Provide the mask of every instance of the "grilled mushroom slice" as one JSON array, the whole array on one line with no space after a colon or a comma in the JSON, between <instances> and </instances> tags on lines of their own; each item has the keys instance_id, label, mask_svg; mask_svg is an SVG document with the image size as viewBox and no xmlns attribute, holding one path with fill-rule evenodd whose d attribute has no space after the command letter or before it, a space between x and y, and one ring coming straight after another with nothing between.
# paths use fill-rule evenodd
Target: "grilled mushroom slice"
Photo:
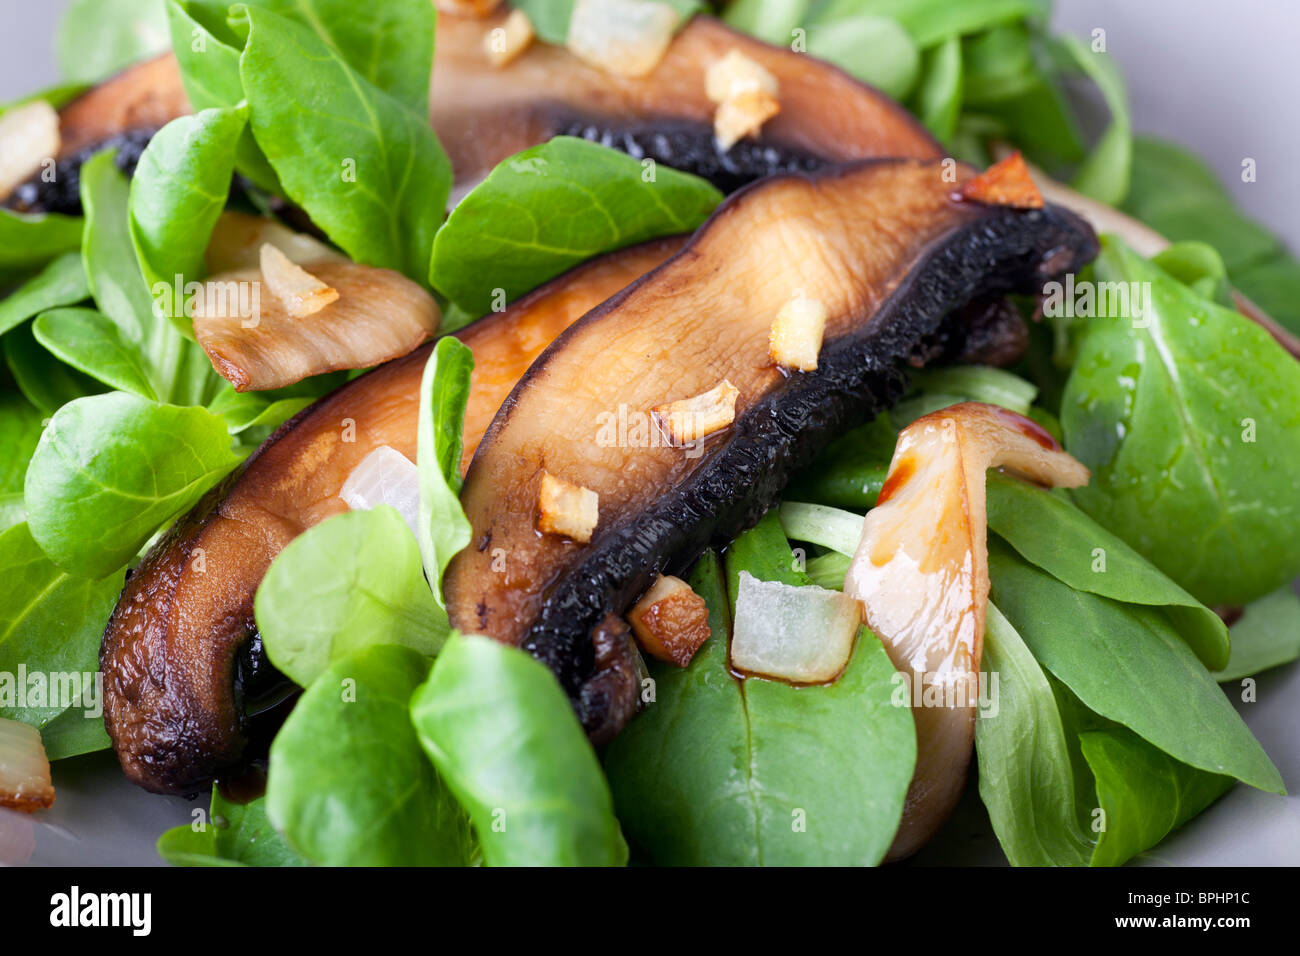
<instances>
[{"instance_id":1,"label":"grilled mushroom slice","mask_svg":"<svg viewBox=\"0 0 1300 956\"><path fill-rule=\"evenodd\" d=\"M655 68L641 77L617 76L583 62L564 48L536 42L504 68L494 67L483 51L483 38L504 22L505 12L488 20L439 15L432 122L451 159L460 190L480 180L499 160L558 134L578 136L706 177L725 192L775 172L813 169L829 163L872 157L938 158L945 154L915 118L888 97L817 58L757 41L709 17L696 16L678 33ZM735 51L775 78L781 111L763 125L759 136L744 139L723 151L714 139L714 119L718 104L708 97L707 71Z\"/></svg>"},{"instance_id":2,"label":"grilled mushroom slice","mask_svg":"<svg viewBox=\"0 0 1300 956\"><path fill-rule=\"evenodd\" d=\"M439 12L431 120L454 166L457 195L462 195L505 157L557 135L575 135L704 176L727 192L773 172L816 168L831 162L886 156L933 158L943 155L941 148L918 122L890 98L819 59L760 42L707 17L696 16L676 35L659 64L647 76L619 77L584 62L562 47L535 42L505 66L495 66L485 51L484 39L509 16L504 10L486 19ZM174 56L166 54L132 67L70 102L60 111L63 146L55 182L32 179L17 189L7 202L26 211L78 212L79 164L100 148L118 146L118 164L129 173L156 129L190 110ZM715 104L706 93L707 70L735 51L762 67L777 80L781 110L758 134L723 151L714 139Z\"/></svg>"},{"instance_id":3,"label":"grilled mushroom slice","mask_svg":"<svg viewBox=\"0 0 1300 956\"><path fill-rule=\"evenodd\" d=\"M69 101L58 111L60 145L53 177L36 176L17 186L9 197L0 195L5 204L21 211L76 213L80 212L79 173L81 164L98 150L117 147L116 163L130 174L154 133L173 118L191 112L175 59L170 53L133 65Z\"/></svg>"},{"instance_id":4,"label":"grilled mushroom slice","mask_svg":"<svg viewBox=\"0 0 1300 956\"><path fill-rule=\"evenodd\" d=\"M102 645L106 725L126 775L144 788L165 793L194 793L222 769L241 762L249 731L236 690L236 671L257 668L239 658L255 640L253 599L264 573L281 548L307 528L348 508L337 496L350 472L373 450L386 444L415 460L419 383L429 350L428 346L363 376L304 411L274 434L237 474L213 491L153 548L129 579L107 628ZM522 373L550 341L578 317L670 256L685 240L676 237L634 247L594 260L552 281L499 314L490 315L456 334L474 351L476 361L466 419L464 462L468 462L493 416Z\"/></svg>"},{"instance_id":5,"label":"grilled mushroom slice","mask_svg":"<svg viewBox=\"0 0 1300 956\"><path fill-rule=\"evenodd\" d=\"M445 582L454 625L523 647L550 666L571 695L593 741L609 740L635 710L634 683L606 681L596 667L593 633L610 634L609 621L625 612L658 574L680 574L711 541L725 541L758 519L794 472L840 431L872 418L902 394L908 364L949 315L977 297L1034 291L1055 274L1078 268L1096 253L1095 235L1079 217L1055 207L1026 209L968 199L960 191L974 171L960 166L953 184L942 162L900 160L857 162L818 173L771 177L729 198L677 256L576 323L542 354L496 416L468 471L461 498L473 529L470 545L452 561ZM664 403L704 394L724 380L739 390L732 424L684 447L632 423ZM773 364L768 352L770 326L798 290L827 308L824 338L815 372L788 371ZM599 522L588 544L536 530L538 483L543 470L599 495ZM505 573L491 571L494 556L505 555ZM612 433L610 423L622 420L630 426Z\"/></svg>"}]
</instances>

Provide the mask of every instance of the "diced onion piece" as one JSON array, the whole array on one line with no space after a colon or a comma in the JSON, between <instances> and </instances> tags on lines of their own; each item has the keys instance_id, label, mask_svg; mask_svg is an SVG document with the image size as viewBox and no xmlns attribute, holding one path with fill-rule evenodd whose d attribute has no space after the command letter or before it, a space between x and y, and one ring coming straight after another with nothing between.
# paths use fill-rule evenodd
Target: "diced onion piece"
<instances>
[{"instance_id":1,"label":"diced onion piece","mask_svg":"<svg viewBox=\"0 0 1300 956\"><path fill-rule=\"evenodd\" d=\"M61 144L59 115L45 100L37 100L11 109L0 118L0 197L6 196L15 188L41 169L43 163L57 155Z\"/></svg>"},{"instance_id":2,"label":"diced onion piece","mask_svg":"<svg viewBox=\"0 0 1300 956\"><path fill-rule=\"evenodd\" d=\"M647 74L660 62L670 43L679 18L677 12L667 4L653 0L577 0L573 7L566 40L566 47L581 59L608 72L623 76L635 77Z\"/></svg>"},{"instance_id":3,"label":"diced onion piece","mask_svg":"<svg viewBox=\"0 0 1300 956\"><path fill-rule=\"evenodd\" d=\"M804 684L827 683L838 677L849 661L854 639L861 624L861 608L855 600L839 592L814 586L793 586L778 582L765 582L741 571L731 649L731 664L736 671Z\"/></svg>"},{"instance_id":4,"label":"diced onion piece","mask_svg":"<svg viewBox=\"0 0 1300 956\"><path fill-rule=\"evenodd\" d=\"M685 581L673 576L661 575L628 614L628 620L641 649L660 660L686 668L696 652L710 636L707 604Z\"/></svg>"},{"instance_id":5,"label":"diced onion piece","mask_svg":"<svg viewBox=\"0 0 1300 956\"><path fill-rule=\"evenodd\" d=\"M760 89L740 93L728 99L718 106L714 120L714 132L719 146L725 153L744 137L757 134L764 123L780 111L780 103L772 94Z\"/></svg>"},{"instance_id":6,"label":"diced onion piece","mask_svg":"<svg viewBox=\"0 0 1300 956\"><path fill-rule=\"evenodd\" d=\"M290 385L312 375L337 370L369 367L409 353L437 329L440 314L433 298L425 289L395 271L334 259L306 263L307 271L338 293L338 300L306 316L293 314L276 295L262 294L263 274L259 269L222 273L209 278L187 304L196 339L208 355L216 371L233 384L237 391L270 389Z\"/></svg>"},{"instance_id":7,"label":"diced onion piece","mask_svg":"<svg viewBox=\"0 0 1300 956\"><path fill-rule=\"evenodd\" d=\"M34 726L0 717L0 807L27 812L48 808L56 798L51 780L50 767L39 732Z\"/></svg>"},{"instance_id":8,"label":"diced onion piece","mask_svg":"<svg viewBox=\"0 0 1300 956\"><path fill-rule=\"evenodd\" d=\"M961 403L919 418L900 433L890 469L875 506L864 519L860 543L846 575L844 592L862 602L865 622L881 640L895 666L909 678L909 687L922 687L922 700L913 700L919 758L902 822L889 856L896 859L914 852L946 819L960 795L973 743L980 663L989 589L985 490L987 468L1001 467L1040 483L1064 487L1086 485L1090 473L1035 422L1007 410L982 403Z\"/></svg>"},{"instance_id":9,"label":"diced onion piece","mask_svg":"<svg viewBox=\"0 0 1300 956\"><path fill-rule=\"evenodd\" d=\"M521 10L516 9L512 11L500 25L490 29L484 37L484 47L488 60L494 67L501 68L512 62L530 46L535 36L533 26L527 15Z\"/></svg>"},{"instance_id":10,"label":"diced onion piece","mask_svg":"<svg viewBox=\"0 0 1300 956\"><path fill-rule=\"evenodd\" d=\"M339 299L339 293L292 261L281 251L270 243L263 243L260 252L260 262L263 279L268 289L280 302L291 316L302 317L312 315Z\"/></svg>"},{"instance_id":11,"label":"diced onion piece","mask_svg":"<svg viewBox=\"0 0 1300 956\"><path fill-rule=\"evenodd\" d=\"M1020 152L1012 152L963 185L960 192L962 198L990 204L1009 206L1015 208L1042 208L1044 204L1043 197L1031 176Z\"/></svg>"},{"instance_id":12,"label":"diced onion piece","mask_svg":"<svg viewBox=\"0 0 1300 956\"><path fill-rule=\"evenodd\" d=\"M367 510L382 505L390 506L398 511L414 533L418 536L419 506L419 483L417 466L393 447L385 445L374 449L352 470L338 494L352 510Z\"/></svg>"},{"instance_id":13,"label":"diced onion piece","mask_svg":"<svg viewBox=\"0 0 1300 956\"><path fill-rule=\"evenodd\" d=\"M435 0L435 5L439 11L455 15L476 18L484 18L495 12L501 5L504 0Z\"/></svg>"},{"instance_id":14,"label":"diced onion piece","mask_svg":"<svg viewBox=\"0 0 1300 956\"><path fill-rule=\"evenodd\" d=\"M729 426L735 420L735 405L740 391L725 379L710 390L693 397L656 406L651 411L674 445L687 445Z\"/></svg>"},{"instance_id":15,"label":"diced onion piece","mask_svg":"<svg viewBox=\"0 0 1300 956\"><path fill-rule=\"evenodd\" d=\"M780 310L771 327L769 338L769 354L773 361L784 367L808 372L816 369L829 313L825 304L820 300L808 298L800 292L794 295Z\"/></svg>"},{"instance_id":16,"label":"diced onion piece","mask_svg":"<svg viewBox=\"0 0 1300 956\"><path fill-rule=\"evenodd\" d=\"M775 98L779 92L778 82L775 76L759 63L743 54L739 49L733 48L725 56L711 64L706 73L706 95L714 103L722 103L740 94L760 89Z\"/></svg>"},{"instance_id":17,"label":"diced onion piece","mask_svg":"<svg viewBox=\"0 0 1300 956\"><path fill-rule=\"evenodd\" d=\"M540 485L538 501L538 529L543 532L563 535L582 543L588 543L598 522L599 497L597 493L582 486L570 483L543 471Z\"/></svg>"},{"instance_id":18,"label":"diced onion piece","mask_svg":"<svg viewBox=\"0 0 1300 956\"><path fill-rule=\"evenodd\" d=\"M213 274L226 272L261 268L261 248L269 243L283 253L292 262L300 264L327 260L348 261L345 256L312 236L294 231L274 220L244 213L227 211L219 216L206 250L205 256L208 271Z\"/></svg>"}]
</instances>

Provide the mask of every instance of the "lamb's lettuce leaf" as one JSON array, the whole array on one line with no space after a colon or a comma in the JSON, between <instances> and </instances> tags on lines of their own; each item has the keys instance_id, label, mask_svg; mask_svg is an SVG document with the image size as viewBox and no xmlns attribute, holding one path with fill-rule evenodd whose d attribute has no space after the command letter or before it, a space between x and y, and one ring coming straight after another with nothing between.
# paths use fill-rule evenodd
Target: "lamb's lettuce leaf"
<instances>
[{"instance_id":1,"label":"lamb's lettuce leaf","mask_svg":"<svg viewBox=\"0 0 1300 956\"><path fill-rule=\"evenodd\" d=\"M76 83L93 83L166 49L167 32L162 0L71 0L63 10L55 37L55 52L64 80Z\"/></svg>"},{"instance_id":2,"label":"lamb's lettuce leaf","mask_svg":"<svg viewBox=\"0 0 1300 956\"><path fill-rule=\"evenodd\" d=\"M339 49L299 22L257 6L242 5L235 8L236 27L248 31L240 63L240 80L250 109L252 132L286 192L326 234L358 262L395 269L426 283L434 236L442 221L451 181L451 167L425 115L358 72ZM426 41L416 36L417 50Z\"/></svg>"},{"instance_id":3,"label":"lamb's lettuce leaf","mask_svg":"<svg viewBox=\"0 0 1300 956\"><path fill-rule=\"evenodd\" d=\"M578 0L516 0L510 5L522 10L527 14L537 36L545 42L561 46L565 44L568 34L571 17ZM678 27L684 26L691 15L705 7L703 0L655 0L660 3L674 9L679 16ZM617 0L613 1L611 15L617 16ZM584 2L599 4L607 0L584 0Z\"/></svg>"},{"instance_id":4,"label":"lamb's lettuce leaf","mask_svg":"<svg viewBox=\"0 0 1300 956\"><path fill-rule=\"evenodd\" d=\"M976 724L980 792L1004 852L1013 865L1116 866L1149 849L1224 793L1234 782L1233 777L1200 771L1171 757L1126 728L1091 711L1068 688L1042 669L1011 624L990 604L982 671L997 675L996 712L981 715Z\"/></svg>"},{"instance_id":5,"label":"lamb's lettuce leaf","mask_svg":"<svg viewBox=\"0 0 1300 956\"><path fill-rule=\"evenodd\" d=\"M1300 335L1300 264L1269 231L1245 216L1209 166L1185 148L1151 137L1137 137L1134 144L1132 184L1123 209L1175 242L1194 239L1213 245L1223 258L1232 283L1276 319Z\"/></svg>"},{"instance_id":6,"label":"lamb's lettuce leaf","mask_svg":"<svg viewBox=\"0 0 1300 956\"><path fill-rule=\"evenodd\" d=\"M195 113L211 109L233 109L245 99L238 68L243 40L236 36L225 20L229 5L223 0L217 2L165 0L173 51L189 101ZM283 189L247 125L239 133L235 147L235 167L243 175L267 193L283 195Z\"/></svg>"},{"instance_id":7,"label":"lamb's lettuce leaf","mask_svg":"<svg viewBox=\"0 0 1300 956\"><path fill-rule=\"evenodd\" d=\"M918 117L936 138L943 142L949 142L956 132L964 91L962 45L959 37L951 36L927 52L923 58L921 77L913 97L912 108Z\"/></svg>"},{"instance_id":8,"label":"lamb's lettuce leaf","mask_svg":"<svg viewBox=\"0 0 1300 956\"><path fill-rule=\"evenodd\" d=\"M44 424L42 412L17 390L0 390L0 532L26 519L23 498L23 486L27 464L38 443Z\"/></svg>"},{"instance_id":9,"label":"lamb's lettuce leaf","mask_svg":"<svg viewBox=\"0 0 1300 956\"><path fill-rule=\"evenodd\" d=\"M1018 633L993 604L988 605L981 671L997 677L996 713L981 714L976 721L975 734L979 774L979 791L1002 849L1013 865L1087 865L1095 842L1081 825L1076 799L1076 778L1068 740L1050 681Z\"/></svg>"},{"instance_id":10,"label":"lamb's lettuce leaf","mask_svg":"<svg viewBox=\"0 0 1300 956\"><path fill-rule=\"evenodd\" d=\"M1156 748L1125 727L1087 731L1079 735L1081 750L1095 779L1101 828L1091 862L1093 866L1115 866L1156 845L1169 833L1203 811L1234 784L1233 777L1209 773L1189 767Z\"/></svg>"},{"instance_id":11,"label":"lamb's lettuce leaf","mask_svg":"<svg viewBox=\"0 0 1300 956\"><path fill-rule=\"evenodd\" d=\"M123 339L118 326L99 311L85 308L59 308L38 315L31 328L36 340L61 361L110 387L135 394L154 402L159 398L138 350Z\"/></svg>"},{"instance_id":12,"label":"lamb's lettuce leaf","mask_svg":"<svg viewBox=\"0 0 1300 956\"><path fill-rule=\"evenodd\" d=\"M1073 186L1080 192L1109 205L1118 205L1128 193L1132 160L1132 130L1125 85L1120 71L1108 53L1095 51L1077 37L1065 36L1060 39L1061 45L1099 89L1111 114L1109 125L1083 162L1073 181Z\"/></svg>"},{"instance_id":13,"label":"lamb's lettuce leaf","mask_svg":"<svg viewBox=\"0 0 1300 956\"><path fill-rule=\"evenodd\" d=\"M863 511L873 507L886 477L898 436L888 416L881 415L868 424L852 430L834 440L801 472L794 478L785 496L790 500L807 501L839 508Z\"/></svg>"},{"instance_id":14,"label":"lamb's lettuce leaf","mask_svg":"<svg viewBox=\"0 0 1300 956\"><path fill-rule=\"evenodd\" d=\"M470 313L485 314L591 257L646 240L695 230L721 201L721 194L705 180L661 166L647 165L620 152L571 137L558 137L504 160L456 206L435 241L430 279L435 288Z\"/></svg>"},{"instance_id":15,"label":"lamb's lettuce leaf","mask_svg":"<svg viewBox=\"0 0 1300 956\"><path fill-rule=\"evenodd\" d=\"M80 191L86 219L84 242L82 248L83 263L94 300L100 311L117 325L123 338L143 348L153 328L153 301L136 259L131 240L129 209L129 183L115 164L112 149L97 153L84 163L80 172Z\"/></svg>"},{"instance_id":16,"label":"lamb's lettuce leaf","mask_svg":"<svg viewBox=\"0 0 1300 956\"><path fill-rule=\"evenodd\" d=\"M1172 241L1199 240L1213 245L1223 257L1230 273L1263 261L1279 250L1280 241L1241 213L1213 170L1202 160L1183 147L1152 137L1137 137L1134 144L1132 184L1124 203L1124 209Z\"/></svg>"},{"instance_id":17,"label":"lamb's lettuce leaf","mask_svg":"<svg viewBox=\"0 0 1300 956\"><path fill-rule=\"evenodd\" d=\"M1119 538L1107 531L1060 495L994 471L987 475L988 526L1030 562L1071 587L1125 603L1161 607L1179 634L1208 668L1221 668L1228 659L1229 645L1227 630L1219 616L1192 597Z\"/></svg>"},{"instance_id":18,"label":"lamb's lettuce leaf","mask_svg":"<svg viewBox=\"0 0 1300 956\"><path fill-rule=\"evenodd\" d=\"M210 398L219 380L203 352L195 343L184 338L156 306L135 253L130 214L130 186L113 161L112 152L104 151L93 156L82 166L80 186L86 217L82 258L97 309L116 325L122 345L134 355L136 365L146 372L154 395L160 400L185 405L200 404Z\"/></svg>"},{"instance_id":19,"label":"lamb's lettuce leaf","mask_svg":"<svg viewBox=\"0 0 1300 956\"><path fill-rule=\"evenodd\" d=\"M5 333L22 322L48 309L76 304L90 297L90 291L79 252L67 252L50 261L42 270L0 301L0 334Z\"/></svg>"},{"instance_id":20,"label":"lamb's lettuce leaf","mask_svg":"<svg viewBox=\"0 0 1300 956\"><path fill-rule=\"evenodd\" d=\"M978 0L957 4L942 0L829 0L820 5L818 15L827 21L858 13L892 18L905 28L915 43L924 50L952 36L975 34L995 26L1028 18L1041 18L1047 15L1050 5L1048 0Z\"/></svg>"},{"instance_id":21,"label":"lamb's lettuce leaf","mask_svg":"<svg viewBox=\"0 0 1300 956\"><path fill-rule=\"evenodd\" d=\"M921 52L906 29L894 19L861 12L833 19L820 17L807 29L806 44L808 53L836 65L865 82L898 99L906 97L916 85L921 69Z\"/></svg>"},{"instance_id":22,"label":"lamb's lettuce leaf","mask_svg":"<svg viewBox=\"0 0 1300 956\"><path fill-rule=\"evenodd\" d=\"M726 8L724 19L731 27L774 45L788 46L792 41L795 29L804 26L813 0L733 0Z\"/></svg>"},{"instance_id":23,"label":"lamb's lettuce leaf","mask_svg":"<svg viewBox=\"0 0 1300 956\"><path fill-rule=\"evenodd\" d=\"M458 497L461 486L460 466L463 448L463 430L474 362L472 351L457 339L444 336L432 351L421 379L417 447L417 462L419 473L419 517L417 538L426 573L438 606L445 607L440 580L449 562L470 541L471 529Z\"/></svg>"},{"instance_id":24,"label":"lamb's lettuce leaf","mask_svg":"<svg viewBox=\"0 0 1300 956\"><path fill-rule=\"evenodd\" d=\"M292 541L273 561L258 589L255 602L256 620L268 655L277 668L301 686L308 687L334 660L375 644L404 645L432 658L448 632L447 616L434 601L424 577L419 548L404 520L392 507L381 507L337 515L311 528Z\"/></svg>"},{"instance_id":25,"label":"lamb's lettuce leaf","mask_svg":"<svg viewBox=\"0 0 1300 956\"><path fill-rule=\"evenodd\" d=\"M391 0L370 11L367 17L357 17L353 0L252 0L243 6L261 8L302 25L340 53L354 71L416 112L428 112L429 78L432 69L435 28L434 10L419 0ZM224 0L166 0L174 49L180 59L186 87L196 108L234 105L243 97L238 72L238 57L248 36L248 22ZM201 59L211 53L212 61Z\"/></svg>"},{"instance_id":26,"label":"lamb's lettuce leaf","mask_svg":"<svg viewBox=\"0 0 1300 956\"><path fill-rule=\"evenodd\" d=\"M40 268L56 257L80 248L82 239L83 218L55 213L24 214L0 208L0 287L24 278L32 271Z\"/></svg>"},{"instance_id":27,"label":"lamb's lettuce leaf","mask_svg":"<svg viewBox=\"0 0 1300 956\"><path fill-rule=\"evenodd\" d=\"M318 864L357 866L465 865L470 860L472 843L467 817L424 754L411 719L410 697L429 675L430 663L427 657L407 647L375 645L333 662L303 694L271 745L266 802L267 817L296 853Z\"/></svg>"},{"instance_id":28,"label":"lamb's lettuce leaf","mask_svg":"<svg viewBox=\"0 0 1300 956\"><path fill-rule=\"evenodd\" d=\"M37 341L30 322L12 330L3 337L3 342L6 365L18 389L26 399L46 416L51 416L66 403L78 398L103 392L105 388L102 384L59 360Z\"/></svg>"},{"instance_id":29,"label":"lamb's lettuce leaf","mask_svg":"<svg viewBox=\"0 0 1300 956\"><path fill-rule=\"evenodd\" d=\"M204 276L204 253L218 218L226 205L235 164L237 145L247 125L247 106L205 109L194 115L175 119L154 135L142 155L129 189L130 235L143 274L159 308L183 335L193 338L192 322L184 316L184 295L176 296L175 290Z\"/></svg>"},{"instance_id":30,"label":"lamb's lettuce leaf","mask_svg":"<svg viewBox=\"0 0 1300 956\"><path fill-rule=\"evenodd\" d=\"M1300 599L1289 585L1247 605L1242 616L1231 628L1231 654L1225 668L1214 672L1214 677L1221 682L1236 681L1295 660L1300 656Z\"/></svg>"},{"instance_id":31,"label":"lamb's lettuce leaf","mask_svg":"<svg viewBox=\"0 0 1300 956\"><path fill-rule=\"evenodd\" d=\"M200 407L161 405L121 391L78 399L60 408L46 427L26 472L25 499L33 538L58 566L95 579L113 573L128 562L161 524L186 509L238 463L222 419Z\"/></svg>"},{"instance_id":32,"label":"lamb's lettuce leaf","mask_svg":"<svg viewBox=\"0 0 1300 956\"><path fill-rule=\"evenodd\" d=\"M1232 776L1252 786L1272 792L1285 791L1280 774L1213 679L1158 609L1128 604L1072 588L1025 561L994 536L989 537L989 551L992 598L1023 639L1039 663L1061 681L1092 711L1127 727L1178 761L1211 773Z\"/></svg>"},{"instance_id":33,"label":"lamb's lettuce leaf","mask_svg":"<svg viewBox=\"0 0 1300 956\"><path fill-rule=\"evenodd\" d=\"M710 551L696 566L687 580L709 606L711 635L686 669L651 661L653 692L645 711L615 739L604 757L619 817L634 849L654 863L728 865L873 864L881 860L893 839L915 763L915 736L909 709L892 703L896 673L878 640L863 628L848 668L832 686L801 688L755 678L739 681L728 670L730 609L721 561ZM788 566L789 543L782 541L777 553L754 565L755 573Z\"/></svg>"},{"instance_id":34,"label":"lamb's lettuce leaf","mask_svg":"<svg viewBox=\"0 0 1300 956\"><path fill-rule=\"evenodd\" d=\"M68 709L75 719L60 724L67 735L94 725L97 718L85 714L103 703L86 697L84 679L93 681L97 671L100 639L125 577L120 571L98 580L76 575L56 566L44 553L24 522L0 532L0 571L6 584L0 595L0 717L22 721L42 729L46 746L54 759L70 754L60 735L50 730L55 720ZM78 686L50 687L51 678L77 675ZM67 693L80 689L82 694L70 700ZM99 735L103 736L102 719L98 720ZM20 697L18 681L25 683Z\"/></svg>"},{"instance_id":35,"label":"lamb's lettuce leaf","mask_svg":"<svg viewBox=\"0 0 1300 956\"><path fill-rule=\"evenodd\" d=\"M595 754L564 691L548 668L524 652L484 637L452 635L439 656L428 680L417 690L411 702L411 715L422 745L448 787L468 811L486 863L492 866L619 866L627 861L627 848L614 813L609 788Z\"/></svg>"},{"instance_id":36,"label":"lamb's lettuce leaf","mask_svg":"<svg viewBox=\"0 0 1300 956\"><path fill-rule=\"evenodd\" d=\"M1189 289L1112 237L1105 237L1095 268L1096 281L1138 290L1145 303L1141 311L1098 294L1099 315L1079 324L1079 355L1064 392L1061 416L1066 448L1093 471L1093 481L1071 494L1082 509L1133 547L1205 604L1242 603L1267 594L1300 573L1300 458L1300 366L1261 327Z\"/></svg>"},{"instance_id":37,"label":"lamb's lettuce leaf","mask_svg":"<svg viewBox=\"0 0 1300 956\"><path fill-rule=\"evenodd\" d=\"M180 866L305 866L306 862L289 848L280 834L274 829L266 815L266 797L261 797L246 803L236 803L225 798L218 787L214 786L208 815L165 831L157 841L157 849L160 856L169 863Z\"/></svg>"}]
</instances>

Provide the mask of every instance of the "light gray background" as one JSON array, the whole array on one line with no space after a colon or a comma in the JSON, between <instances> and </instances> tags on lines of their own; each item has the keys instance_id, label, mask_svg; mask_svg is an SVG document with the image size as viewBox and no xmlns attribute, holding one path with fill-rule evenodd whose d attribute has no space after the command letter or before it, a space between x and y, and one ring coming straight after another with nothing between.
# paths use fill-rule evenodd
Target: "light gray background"
<instances>
[{"instance_id":1,"label":"light gray background","mask_svg":"<svg viewBox=\"0 0 1300 956\"><path fill-rule=\"evenodd\" d=\"M1107 48L1119 61L1129 84L1136 129L1168 137L1194 148L1208 160L1245 209L1300 248L1300 180L1293 171L1300 154L1300 65L1300 1L1284 0L1057 0L1057 26L1086 38L1098 27L1106 30ZM205 803L147 796L126 782L107 753L61 762L54 773L59 799L37 828L34 864L158 863L151 841L167 826L188 822L190 808ZM1146 864L1300 864L1300 797L1281 798L1240 787L1144 858ZM50 50L53 25L66 0L0 0L0 102L51 84L59 79ZM1281 771L1292 794L1300 790L1300 738L1296 703L1300 696L1300 666L1292 665L1260 676L1257 704L1237 705ZM972 792L942 834L917 858L917 863L985 862L999 857L977 798ZM1257 182L1241 183L1239 170L1244 156L1257 160Z\"/></svg>"}]
</instances>

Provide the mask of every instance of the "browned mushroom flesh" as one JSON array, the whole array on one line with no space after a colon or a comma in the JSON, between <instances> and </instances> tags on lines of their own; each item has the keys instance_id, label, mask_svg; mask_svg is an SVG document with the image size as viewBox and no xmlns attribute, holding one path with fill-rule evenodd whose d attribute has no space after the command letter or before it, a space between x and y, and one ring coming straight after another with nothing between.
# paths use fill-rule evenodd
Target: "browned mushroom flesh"
<instances>
[{"instance_id":1,"label":"browned mushroom flesh","mask_svg":"<svg viewBox=\"0 0 1300 956\"><path fill-rule=\"evenodd\" d=\"M677 256L570 327L533 365L495 418L467 473L461 499L473 529L470 545L452 561L444 584L454 625L523 647L548 664L569 691L593 740L608 740L636 710L636 687L622 664L612 676L597 669L594 634L609 643L619 619L659 574L678 575L710 542L725 541L762 516L793 473L836 434L885 410L905 388L905 370L943 330L960 337L962 324L943 321L975 298L1038 290L1048 276L1081 266L1097 252L1094 234L1077 216L1056 208L1027 209L966 199L959 192L975 171L958 166L956 184L947 180L944 163L903 160L853 163L821 173L771 177L727 200ZM537 531L539 485L543 472L596 493L599 519L589 542ZM814 371L785 369L770 356L772 324L796 296L817 301L826 317ZM504 573L490 567L504 554Z\"/></svg>"},{"instance_id":2,"label":"browned mushroom flesh","mask_svg":"<svg viewBox=\"0 0 1300 956\"><path fill-rule=\"evenodd\" d=\"M830 162L881 156L932 158L943 155L941 148L907 111L883 94L817 58L765 44L708 17L695 17L675 36L655 69L640 77L619 76L584 62L563 47L536 42L505 66L495 66L485 51L485 38L508 16L504 11L485 20L439 12L434 70L431 120L452 162L458 195L464 193L500 161L525 148L563 134L583 137L704 176L726 191L774 172L815 168ZM51 183L38 176L19 186L7 203L25 211L78 211L77 169L97 149L117 146L119 165L129 173L154 131L190 109L174 56L166 54L127 69L69 103L60 112L63 145L59 173ZM714 118L718 105L707 96L706 77L710 68L734 51L758 65L777 81L780 112L758 131L723 150L715 140Z\"/></svg>"},{"instance_id":3,"label":"browned mushroom flesh","mask_svg":"<svg viewBox=\"0 0 1300 956\"><path fill-rule=\"evenodd\" d=\"M105 675L105 722L126 775L146 789L169 793L193 793L220 770L240 763L248 740L245 688L238 672L266 669L265 661L246 652L255 635L253 602L257 587L274 557L299 533L348 507L338 496L348 475L372 450L386 445L415 460L419 382L429 352L428 346L353 381L288 422L259 449L238 473L212 492L156 544L130 578L105 633L100 659ZM666 239L630 248L592 261L558 278L499 313L490 315L456 334L474 353L476 360L465 424L464 463L468 462L493 416L526 368L554 337L582 314L666 259L684 240Z\"/></svg>"}]
</instances>

